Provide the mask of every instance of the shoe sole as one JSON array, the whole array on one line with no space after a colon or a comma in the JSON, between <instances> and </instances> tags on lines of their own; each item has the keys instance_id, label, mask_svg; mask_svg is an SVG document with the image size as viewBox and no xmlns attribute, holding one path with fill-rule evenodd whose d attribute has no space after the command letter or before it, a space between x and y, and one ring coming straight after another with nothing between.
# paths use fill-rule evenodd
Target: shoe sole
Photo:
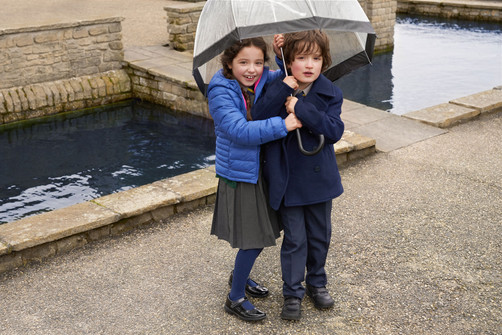
<instances>
[{"instance_id":1,"label":"shoe sole","mask_svg":"<svg viewBox=\"0 0 502 335\"><path fill-rule=\"evenodd\" d=\"M329 309L333 307L334 305L334 301L333 304L327 305L319 305L315 303L315 299L314 299L311 294L307 289L307 293L306 291L308 297L311 298L312 302L313 302L315 307L319 309Z\"/></svg>"},{"instance_id":2,"label":"shoe sole","mask_svg":"<svg viewBox=\"0 0 502 335\"><path fill-rule=\"evenodd\" d=\"M288 320L297 321L301 319L301 315L286 315L281 313L281 319L286 320Z\"/></svg>"},{"instance_id":3,"label":"shoe sole","mask_svg":"<svg viewBox=\"0 0 502 335\"><path fill-rule=\"evenodd\" d=\"M224 308L227 313L234 315L240 319L244 321L254 322L255 321L260 321L266 318L266 315L260 318L247 318L243 317L236 313L228 307L225 304Z\"/></svg>"}]
</instances>

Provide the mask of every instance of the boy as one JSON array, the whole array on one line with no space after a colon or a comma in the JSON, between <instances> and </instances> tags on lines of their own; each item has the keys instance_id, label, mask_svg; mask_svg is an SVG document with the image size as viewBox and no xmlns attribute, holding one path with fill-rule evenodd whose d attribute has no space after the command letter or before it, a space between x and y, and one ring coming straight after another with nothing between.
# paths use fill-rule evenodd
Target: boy
<instances>
[{"instance_id":1,"label":"boy","mask_svg":"<svg viewBox=\"0 0 502 335\"><path fill-rule=\"evenodd\" d=\"M284 229L284 235L281 251L281 260L284 302L281 317L287 320L299 320L301 316L301 301L306 293L313 301L316 307L321 309L333 307L334 302L326 288L327 277L324 269L331 237L331 221L332 199L342 194L343 189L333 146L343 135L344 125L340 117L342 101L342 91L321 74L331 64L328 37L321 30L284 34L284 50L285 66L298 83L298 89L294 90L283 82L280 78L270 84L262 98L253 108L252 115L254 120L263 119L278 115L284 118L290 113L294 113L304 126L300 130L304 149L311 151L319 145L319 133L324 135L326 144L318 154L310 156L303 155L299 149L295 132L291 132L284 138L263 145L263 175L269 185L269 200L272 208L279 211ZM301 283L306 280L306 289ZM274 48L278 46L276 37Z\"/></svg>"}]
</instances>

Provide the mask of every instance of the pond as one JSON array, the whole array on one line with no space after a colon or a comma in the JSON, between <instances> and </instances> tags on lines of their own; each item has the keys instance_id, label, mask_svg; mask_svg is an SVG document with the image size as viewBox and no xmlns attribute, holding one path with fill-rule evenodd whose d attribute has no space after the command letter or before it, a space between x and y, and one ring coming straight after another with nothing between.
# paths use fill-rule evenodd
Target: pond
<instances>
[{"instance_id":1,"label":"pond","mask_svg":"<svg viewBox=\"0 0 502 335\"><path fill-rule=\"evenodd\" d=\"M0 223L10 222L24 217L68 206L93 199L108 194L125 190L209 166L214 163L215 140L213 121L183 113L175 113L162 106L136 101L132 101L108 107L64 114L35 121L29 121L0 127Z\"/></svg>"},{"instance_id":2,"label":"pond","mask_svg":"<svg viewBox=\"0 0 502 335\"><path fill-rule=\"evenodd\" d=\"M357 70L335 82L342 89L345 98L399 115L443 103L458 98L491 89L502 84L502 25L498 24L417 16L398 15L396 20L393 51L374 55L373 64Z\"/></svg>"}]
</instances>

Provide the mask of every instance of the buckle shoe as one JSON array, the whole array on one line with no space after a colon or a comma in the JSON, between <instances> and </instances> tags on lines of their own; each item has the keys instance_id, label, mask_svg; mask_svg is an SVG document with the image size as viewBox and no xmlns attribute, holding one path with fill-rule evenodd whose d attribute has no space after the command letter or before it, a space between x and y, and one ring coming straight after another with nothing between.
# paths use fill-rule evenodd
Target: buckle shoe
<instances>
[{"instance_id":1,"label":"buckle shoe","mask_svg":"<svg viewBox=\"0 0 502 335\"><path fill-rule=\"evenodd\" d=\"M306 294L313 300L314 304L315 307L319 309L326 309L331 307L334 305L334 301L330 295L326 287L314 287L310 285L307 284L306 290Z\"/></svg>"},{"instance_id":2,"label":"buckle shoe","mask_svg":"<svg viewBox=\"0 0 502 335\"><path fill-rule=\"evenodd\" d=\"M281 318L285 320L300 320L301 316L301 299L297 297L291 296L286 296L284 299L284 303L281 314Z\"/></svg>"},{"instance_id":3,"label":"buckle shoe","mask_svg":"<svg viewBox=\"0 0 502 335\"><path fill-rule=\"evenodd\" d=\"M265 287L257 283L257 286L254 287L249 285L246 283L245 291L247 295L257 298L262 298L268 296L269 292L269 290ZM233 277L233 271L232 271L228 282L230 287L232 285ZM251 279L252 281L256 283L255 281Z\"/></svg>"},{"instance_id":4,"label":"buckle shoe","mask_svg":"<svg viewBox=\"0 0 502 335\"><path fill-rule=\"evenodd\" d=\"M235 315L242 320L247 321L257 321L262 320L267 317L265 313L256 308L252 310L248 310L242 307L242 304L247 300L246 296L236 301L232 301L227 297L224 308L227 313Z\"/></svg>"}]
</instances>

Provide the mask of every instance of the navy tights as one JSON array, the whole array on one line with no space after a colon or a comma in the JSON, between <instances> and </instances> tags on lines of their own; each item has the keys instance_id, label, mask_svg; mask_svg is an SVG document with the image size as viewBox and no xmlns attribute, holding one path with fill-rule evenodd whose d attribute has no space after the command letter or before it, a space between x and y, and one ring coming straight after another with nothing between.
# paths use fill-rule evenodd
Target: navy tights
<instances>
[{"instance_id":1,"label":"navy tights","mask_svg":"<svg viewBox=\"0 0 502 335\"><path fill-rule=\"evenodd\" d=\"M234 269L233 274L233 279L231 289L229 295L229 300L235 301L245 296L245 288L248 281L249 275L253 266L255 261L263 249L264 248L258 249L240 249L236 256ZM254 309L254 307L248 300L241 306L248 310Z\"/></svg>"}]
</instances>

